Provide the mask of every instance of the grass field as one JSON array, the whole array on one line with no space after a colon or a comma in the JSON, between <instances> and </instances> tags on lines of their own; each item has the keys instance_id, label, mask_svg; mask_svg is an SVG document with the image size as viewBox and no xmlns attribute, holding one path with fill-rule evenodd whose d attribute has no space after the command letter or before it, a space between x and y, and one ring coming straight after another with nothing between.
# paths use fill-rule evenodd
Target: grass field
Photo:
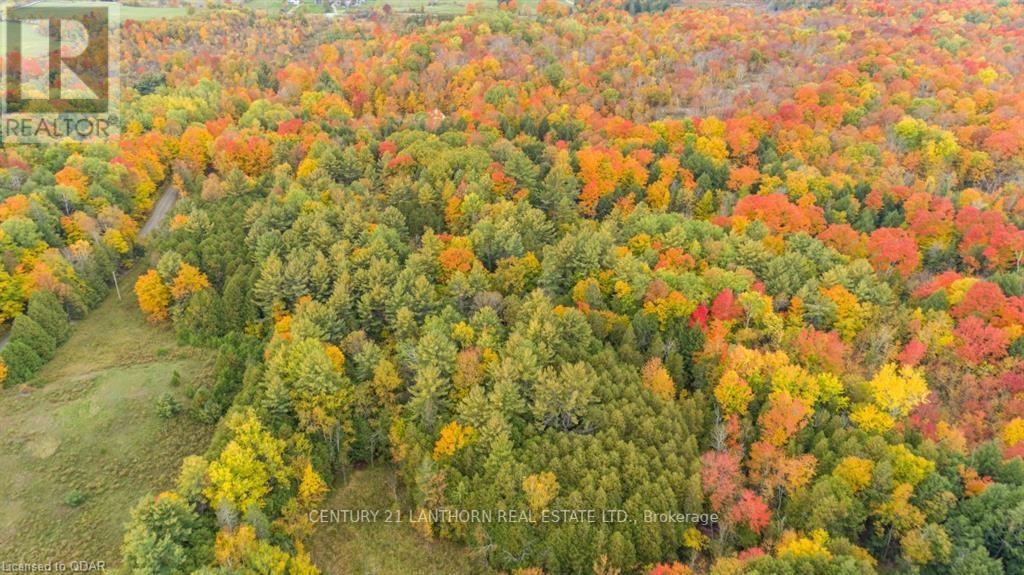
<instances>
[{"instance_id":1,"label":"grass field","mask_svg":"<svg viewBox=\"0 0 1024 575\"><path fill-rule=\"evenodd\" d=\"M318 525L309 547L312 559L325 575L406 575L410 574L435 575L485 574L492 572L469 556L466 550L450 543L428 541L418 534L409 523L326 523ZM387 466L375 466L353 471L345 485L336 487L322 507L326 509L396 509L400 507L392 495L391 486L396 484L393 471Z\"/></svg>"},{"instance_id":2,"label":"grass field","mask_svg":"<svg viewBox=\"0 0 1024 575\"><path fill-rule=\"evenodd\" d=\"M188 15L188 7L176 7L120 6L117 12L117 21L123 22L127 20L144 21L178 17ZM48 45L48 39L35 26L23 26L22 31L22 49L23 53L39 57L46 52ZM35 6L52 6L56 7L74 5L74 2L45 1L35 4ZM5 9L13 3L8 2L0 4L0 9ZM6 30L2 33L6 36Z\"/></svg>"},{"instance_id":3,"label":"grass field","mask_svg":"<svg viewBox=\"0 0 1024 575\"><path fill-rule=\"evenodd\" d=\"M266 11L272 13L276 13L281 11L287 9L287 5L281 0L253 0L248 2L244 2L243 5L254 10Z\"/></svg>"},{"instance_id":4,"label":"grass field","mask_svg":"<svg viewBox=\"0 0 1024 575\"><path fill-rule=\"evenodd\" d=\"M474 4L479 10L496 9L498 4L497 0L368 0L363 4L350 10L356 11L374 9L381 9L385 4L390 5L391 9L398 13L422 13L436 15L457 15L466 13L467 4ZM518 4L519 11L534 11L538 0L520 0Z\"/></svg>"},{"instance_id":5,"label":"grass field","mask_svg":"<svg viewBox=\"0 0 1024 575\"><path fill-rule=\"evenodd\" d=\"M121 5L120 10L120 21L131 20L143 21L178 17L186 15L189 10L185 7L147 7L131 6Z\"/></svg>"},{"instance_id":6,"label":"grass field","mask_svg":"<svg viewBox=\"0 0 1024 575\"><path fill-rule=\"evenodd\" d=\"M108 566L118 561L124 520L141 496L171 487L183 456L205 450L213 427L202 426L183 413L170 420L159 419L154 408L155 398L170 391L186 406L182 390L170 387L171 374L178 370L184 386L198 378L208 377L210 363L196 351L178 347L170 331L146 323L129 292L135 277L122 279L123 302L113 295L75 327L73 335L27 389L12 388L0 392L0 510L0 561L42 561L75 560L106 561ZM65 501L75 492L85 498L77 507Z\"/></svg>"},{"instance_id":7,"label":"grass field","mask_svg":"<svg viewBox=\"0 0 1024 575\"><path fill-rule=\"evenodd\" d=\"M168 6L138 6L120 5L117 10L121 20L133 19L141 21L184 16L189 12L187 6L172 7ZM81 5L81 2L70 2L58 0L44 0L33 4L33 6L52 6L56 7ZM18 4L26 4L26 1L14 2L0 2L0 7L4 8Z\"/></svg>"},{"instance_id":8,"label":"grass field","mask_svg":"<svg viewBox=\"0 0 1024 575\"><path fill-rule=\"evenodd\" d=\"M497 0L367 0L361 4L349 8L339 7L338 15L381 9L388 4L395 13L412 14L427 14L441 16L452 16L466 13L467 4L475 4L480 10L497 9ZM294 7L283 0L252 0L243 4L248 8L276 13L283 12L295 15L300 13L313 14L330 13L329 0L325 0L320 6L311 0L303 0L299 7ZM535 10L537 0L520 0L519 10L531 11Z\"/></svg>"},{"instance_id":9,"label":"grass field","mask_svg":"<svg viewBox=\"0 0 1024 575\"><path fill-rule=\"evenodd\" d=\"M369 0L352 10L382 9L385 5L389 5L394 12L401 13L421 13L443 15L458 15L466 12L467 0ZM497 8L497 2L493 0L484 1L474 2L480 9Z\"/></svg>"}]
</instances>

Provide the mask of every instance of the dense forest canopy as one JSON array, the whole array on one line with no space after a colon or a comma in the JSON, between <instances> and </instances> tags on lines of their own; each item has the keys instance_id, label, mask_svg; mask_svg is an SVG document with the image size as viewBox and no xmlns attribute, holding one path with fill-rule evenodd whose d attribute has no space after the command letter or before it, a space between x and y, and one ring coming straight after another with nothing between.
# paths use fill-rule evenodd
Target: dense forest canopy
<instances>
[{"instance_id":1,"label":"dense forest canopy","mask_svg":"<svg viewBox=\"0 0 1024 575\"><path fill-rule=\"evenodd\" d=\"M10 385L26 381L68 334L67 317L83 314L104 296L113 270L141 254L134 237L161 186L175 186L183 196L134 292L151 320L170 324L183 341L217 350L215 383L193 390L190 415L221 426L205 456L185 459L176 489L141 501L130 518L123 548L124 566L134 573L316 573L304 543L314 528L307 515L353 465L384 460L397 465L412 509L623 510L639 520L645 513L715 515L715 521L558 522L470 522L449 518L419 524L423 537L459 541L491 568L514 573L1024 573L1024 33L1024 3L971 0L813 3L820 6L680 8L637 14L608 5L579 7L542 0L535 11L481 10L452 19L270 17L243 11L126 25L124 136L112 144L5 148L0 159L0 320L14 322L0 373Z\"/></svg>"}]
</instances>

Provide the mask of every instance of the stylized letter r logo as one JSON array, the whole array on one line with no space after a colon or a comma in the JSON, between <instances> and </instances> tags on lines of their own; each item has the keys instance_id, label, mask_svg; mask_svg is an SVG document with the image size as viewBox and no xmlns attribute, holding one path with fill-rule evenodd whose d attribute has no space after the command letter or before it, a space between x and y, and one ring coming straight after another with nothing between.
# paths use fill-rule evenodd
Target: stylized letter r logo
<instances>
[{"instance_id":1,"label":"stylized letter r logo","mask_svg":"<svg viewBox=\"0 0 1024 575\"><path fill-rule=\"evenodd\" d=\"M104 113L108 111L109 97L109 35L110 29L109 12L107 6L59 6L33 5L9 8L6 13L7 53L5 57L7 85L6 112ZM46 63L47 97L28 96L23 93L23 69L24 41L22 23L34 22L47 29L47 58L37 64L37 68ZM62 85L66 74L88 90L72 90ZM85 39L85 47L70 53L70 48Z\"/></svg>"}]
</instances>

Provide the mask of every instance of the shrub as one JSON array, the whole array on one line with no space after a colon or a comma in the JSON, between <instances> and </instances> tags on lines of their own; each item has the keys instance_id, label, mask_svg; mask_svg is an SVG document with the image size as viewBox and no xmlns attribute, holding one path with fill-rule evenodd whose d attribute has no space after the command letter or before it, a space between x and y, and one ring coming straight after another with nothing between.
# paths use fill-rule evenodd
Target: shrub
<instances>
[{"instance_id":1,"label":"shrub","mask_svg":"<svg viewBox=\"0 0 1024 575\"><path fill-rule=\"evenodd\" d=\"M164 419L170 419L177 415L181 410L181 405L171 393L165 393L156 400L156 411L158 416Z\"/></svg>"},{"instance_id":2,"label":"shrub","mask_svg":"<svg viewBox=\"0 0 1024 575\"><path fill-rule=\"evenodd\" d=\"M77 489L73 489L64 496L64 504L73 508L81 506L88 498L87 494Z\"/></svg>"}]
</instances>

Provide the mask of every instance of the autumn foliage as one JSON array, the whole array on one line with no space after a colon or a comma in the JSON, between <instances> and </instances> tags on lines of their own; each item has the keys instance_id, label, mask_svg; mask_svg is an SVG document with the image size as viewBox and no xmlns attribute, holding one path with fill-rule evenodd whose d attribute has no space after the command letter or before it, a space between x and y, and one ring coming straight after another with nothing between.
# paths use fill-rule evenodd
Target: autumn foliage
<instances>
[{"instance_id":1,"label":"autumn foliage","mask_svg":"<svg viewBox=\"0 0 1024 575\"><path fill-rule=\"evenodd\" d=\"M1024 4L1002 0L696 3L668 7L648 0L562 4L545 0L534 8L512 3L445 19L380 10L364 18L267 16L239 7L198 17L125 24L125 134L113 143L36 150L10 146L0 153L0 322L11 325L12 341L1 357L10 381L20 381L56 347L57 317L80 316L102 299L108 280L144 254L137 230L165 185L180 187L181 199L134 290L141 310L189 343L218 350L216 382L195 392L190 413L224 430L174 490L134 513L124 560L129 571L240 571L310 572L308 508L356 464L391 462L408 502L418 509L619 509L639 520L645 511L716 515L696 522L470 524L448 519L417 525L422 536L465 544L492 570L516 573L1019 573L1024 567L1015 520L1024 502L1024 139L1021 34ZM175 518L196 531L174 530L152 517ZM154 540L169 551L153 564Z\"/></svg>"}]
</instances>

